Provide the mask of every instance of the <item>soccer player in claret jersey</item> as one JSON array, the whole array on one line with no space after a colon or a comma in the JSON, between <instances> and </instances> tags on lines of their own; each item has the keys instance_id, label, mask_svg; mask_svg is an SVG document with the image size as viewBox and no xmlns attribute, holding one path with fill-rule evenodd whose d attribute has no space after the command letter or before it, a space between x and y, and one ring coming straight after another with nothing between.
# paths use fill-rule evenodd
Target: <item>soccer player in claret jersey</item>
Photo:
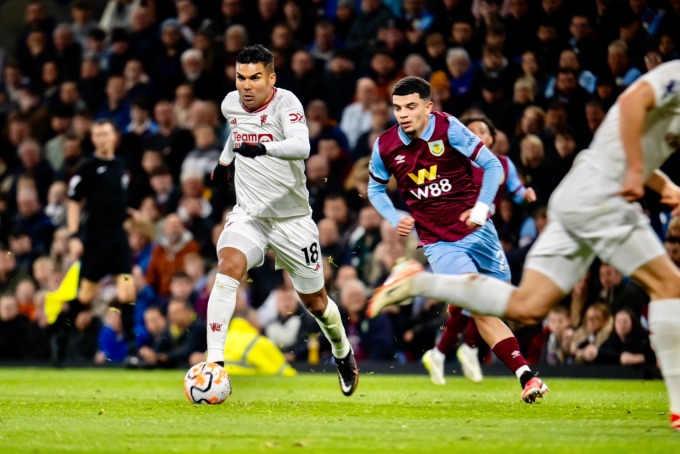
<instances>
[{"instance_id":1,"label":"soccer player in claret jersey","mask_svg":"<svg viewBox=\"0 0 680 454\"><path fill-rule=\"evenodd\" d=\"M235 161L234 181L237 199L237 204L227 218L217 244L218 272L209 300L207 315L208 361L224 365L224 349L228 326L234 311L238 284L249 269L261 265L268 249L274 250L277 267L287 270L300 299L315 318L331 345L337 368L342 393L349 397L358 386L358 371L354 356L343 327L338 307L326 294L317 228L312 220L304 172L304 161L310 153L309 134L302 105L292 92L275 87L274 58L270 51L260 45L243 48L236 61L236 91L228 93L221 105L222 112L232 130L211 177L220 190L228 190L231 180L229 165Z\"/></svg>"},{"instance_id":2,"label":"soccer player in claret jersey","mask_svg":"<svg viewBox=\"0 0 680 454\"><path fill-rule=\"evenodd\" d=\"M548 224L528 254L523 277L519 288L489 277L471 276L449 276L398 271L373 297L383 306L415 295L449 299L455 304L474 311L506 317L525 323L539 323L553 305L569 292L597 256L640 284L650 297L648 321L652 340L670 399L671 426L680 431L680 270L674 265L636 201L644 194L644 185L660 194L662 202L673 208L673 215L680 215L680 188L658 169L680 146L680 60L673 60L657 67L640 78L623 93L612 107L597 131L589 148L580 153L570 171L554 192L549 202Z\"/></svg>"},{"instance_id":3,"label":"soccer player in claret jersey","mask_svg":"<svg viewBox=\"0 0 680 454\"><path fill-rule=\"evenodd\" d=\"M394 111L398 124L385 132L375 141L370 164L369 199L376 208L397 230L400 235L408 236L414 225L429 262L435 272L453 274L482 272L509 281L509 272L501 246L493 225L489 220L489 209L497 192L502 173L500 162L482 142L455 118L445 113L432 112L431 89L429 83L419 77L406 77L395 85L392 96ZM507 326L499 318L474 315L482 336L503 363L518 376L523 389L522 400L532 403L548 389L540 379L534 376L520 352L517 341ZM386 186L391 175L395 177L401 194L412 215L401 218L386 193ZM407 261L396 267L407 275L421 271L422 267L414 261ZM484 169L481 189L473 182L472 161ZM374 299L368 309L368 317L375 317L384 306L381 300ZM443 380L443 352L439 360L430 362L430 367L442 367L438 374Z\"/></svg>"},{"instance_id":4,"label":"soccer player in claret jersey","mask_svg":"<svg viewBox=\"0 0 680 454\"><path fill-rule=\"evenodd\" d=\"M449 316L443 331L435 347L424 354L422 360L430 375L433 384L445 384L444 373L444 355L452 352L458 343L458 336L463 332L463 340L457 351L457 358L461 364L464 375L473 382L480 382L483 378L482 370L479 361L479 351L481 338L477 325L469 312L450 304L449 309ZM506 156L497 156L503 170L503 177L492 206L492 212L496 212L502 200L506 193L510 195L515 203L532 202L536 201L536 195L533 189L524 187L511 160ZM481 139L485 146L491 150L495 142L496 132L494 125L486 116L478 114L461 117L460 121L473 133ZM477 166L473 166L473 175L477 184L481 186L483 178L483 170Z\"/></svg>"}]
</instances>

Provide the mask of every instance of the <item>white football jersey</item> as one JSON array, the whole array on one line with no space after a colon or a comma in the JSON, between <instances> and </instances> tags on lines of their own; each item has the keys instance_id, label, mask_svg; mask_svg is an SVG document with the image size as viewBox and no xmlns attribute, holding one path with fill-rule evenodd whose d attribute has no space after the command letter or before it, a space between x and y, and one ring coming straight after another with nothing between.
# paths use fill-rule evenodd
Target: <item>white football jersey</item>
<instances>
[{"instance_id":1,"label":"white football jersey","mask_svg":"<svg viewBox=\"0 0 680 454\"><path fill-rule=\"evenodd\" d=\"M305 166L304 162L310 152L309 135L303 108L300 102L292 92L279 88L274 88L275 92L271 100L255 111L248 111L242 104L237 91L232 91L226 96L221 105L221 110L229 125L230 134L220 157L220 162L229 165L235 158L235 170L234 181L238 205L250 216L264 218L288 218L310 214L309 195L306 187ZM267 149L267 155L250 158L244 157L232 150L242 142L259 142L264 144Z\"/></svg>"},{"instance_id":2,"label":"white football jersey","mask_svg":"<svg viewBox=\"0 0 680 454\"><path fill-rule=\"evenodd\" d=\"M651 176L680 145L680 60L674 60L661 65L644 75L636 82L645 81L651 85L655 94L655 107L648 111L644 125L642 140L645 180ZM580 154L579 158L591 161L607 176L620 181L624 179L626 168L626 159L620 132L620 107L617 101L611 108L597 131L589 148Z\"/></svg>"}]
</instances>

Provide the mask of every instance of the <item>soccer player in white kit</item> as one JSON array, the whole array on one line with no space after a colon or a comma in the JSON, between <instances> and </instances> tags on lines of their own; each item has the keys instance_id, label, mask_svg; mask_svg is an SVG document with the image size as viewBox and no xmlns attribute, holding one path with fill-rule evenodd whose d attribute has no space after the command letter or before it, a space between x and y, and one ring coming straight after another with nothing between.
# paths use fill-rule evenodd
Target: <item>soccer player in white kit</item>
<instances>
[{"instance_id":1,"label":"soccer player in white kit","mask_svg":"<svg viewBox=\"0 0 680 454\"><path fill-rule=\"evenodd\" d=\"M232 131L211 178L222 191L228 189L231 178L228 166L235 161L234 182L238 204L228 216L217 244L218 272L208 303L207 320L208 361L224 365L224 349L228 326L235 308L237 288L248 270L262 264L267 250L272 248L276 257L276 266L287 270L300 299L314 317L331 345L338 372L341 390L346 397L353 393L358 383L358 371L353 353L344 330L337 305L328 296L324 288L323 267L317 228L311 217L304 163L310 152L309 134L302 105L293 93L274 86L276 80L273 55L262 45L243 48L236 61L236 91L228 93L220 107Z\"/></svg>"},{"instance_id":2,"label":"soccer player in white kit","mask_svg":"<svg viewBox=\"0 0 680 454\"><path fill-rule=\"evenodd\" d=\"M580 153L571 169L549 200L548 225L528 254L522 281L519 288L483 275L445 276L420 272L409 276L397 270L373 296L384 305L417 295L442 299L475 312L504 317L528 324L541 322L552 306L568 293L597 256L640 284L650 296L649 321L651 337L670 398L672 428L680 431L680 272L670 259L636 201L644 194L644 184L661 195L661 201L672 208L674 215L680 215L680 190L659 168L670 155L680 147L680 59L659 66L642 77L622 94L608 113L588 149Z\"/></svg>"}]
</instances>

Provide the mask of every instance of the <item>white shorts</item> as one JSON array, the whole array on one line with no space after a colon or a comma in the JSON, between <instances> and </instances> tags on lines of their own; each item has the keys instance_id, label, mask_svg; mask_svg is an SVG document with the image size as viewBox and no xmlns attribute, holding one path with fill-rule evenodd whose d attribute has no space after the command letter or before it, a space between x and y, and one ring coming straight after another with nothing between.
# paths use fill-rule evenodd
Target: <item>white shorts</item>
<instances>
[{"instance_id":1,"label":"white shorts","mask_svg":"<svg viewBox=\"0 0 680 454\"><path fill-rule=\"evenodd\" d=\"M276 268L288 271L295 288L299 293L310 294L319 291L324 287L323 264L319 243L319 235L317 227L310 215L287 219L255 218L248 215L240 207L235 206L233 210L227 217L224 228L217 242L217 251L226 247L232 247L240 250L247 256L249 269L259 266L263 263L266 252L270 249L274 251L276 259Z\"/></svg>"},{"instance_id":2,"label":"white shorts","mask_svg":"<svg viewBox=\"0 0 680 454\"><path fill-rule=\"evenodd\" d=\"M638 203L629 203L617 194L621 187L621 182L606 177L593 165L586 161L575 165L556 190L550 200L548 212L548 224L529 252L525 267L545 274L559 286L565 293L569 293L578 279L582 277L596 256L628 277L644 264L666 252Z\"/></svg>"}]
</instances>

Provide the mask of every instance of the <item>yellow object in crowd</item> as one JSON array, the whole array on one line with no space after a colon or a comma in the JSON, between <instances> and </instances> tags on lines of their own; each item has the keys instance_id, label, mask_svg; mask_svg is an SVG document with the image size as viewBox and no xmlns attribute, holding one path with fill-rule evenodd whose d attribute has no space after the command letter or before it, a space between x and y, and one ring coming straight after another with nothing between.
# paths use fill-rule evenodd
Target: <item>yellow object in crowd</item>
<instances>
[{"instance_id":1,"label":"yellow object in crowd","mask_svg":"<svg viewBox=\"0 0 680 454\"><path fill-rule=\"evenodd\" d=\"M228 341L225 345L225 367L230 375L272 375L295 376L298 372L289 365L281 351L269 339L262 335L246 320L236 316L231 321L227 335Z\"/></svg>"},{"instance_id":2,"label":"yellow object in crowd","mask_svg":"<svg viewBox=\"0 0 680 454\"><path fill-rule=\"evenodd\" d=\"M81 262L77 261L70 266L58 288L55 290L46 294L45 299L45 313L49 324L53 324L57 319L62 310L63 303L73 300L77 297Z\"/></svg>"}]
</instances>

